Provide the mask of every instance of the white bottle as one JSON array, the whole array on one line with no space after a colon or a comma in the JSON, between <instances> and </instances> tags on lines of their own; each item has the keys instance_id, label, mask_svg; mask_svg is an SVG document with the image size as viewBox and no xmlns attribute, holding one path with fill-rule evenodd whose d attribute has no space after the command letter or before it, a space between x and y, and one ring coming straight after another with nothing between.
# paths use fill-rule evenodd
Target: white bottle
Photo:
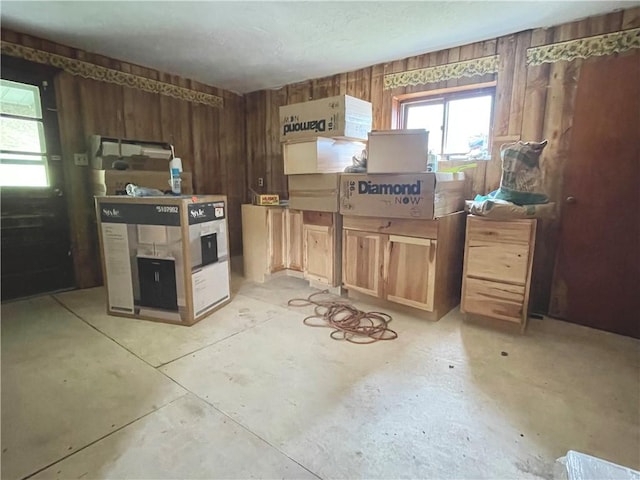
<instances>
[{"instance_id":1,"label":"white bottle","mask_svg":"<svg viewBox=\"0 0 640 480\"><path fill-rule=\"evenodd\" d=\"M169 162L170 172L170 183L171 189L173 194L177 195L181 195L181 181L182 165L181 158L174 158Z\"/></svg>"}]
</instances>

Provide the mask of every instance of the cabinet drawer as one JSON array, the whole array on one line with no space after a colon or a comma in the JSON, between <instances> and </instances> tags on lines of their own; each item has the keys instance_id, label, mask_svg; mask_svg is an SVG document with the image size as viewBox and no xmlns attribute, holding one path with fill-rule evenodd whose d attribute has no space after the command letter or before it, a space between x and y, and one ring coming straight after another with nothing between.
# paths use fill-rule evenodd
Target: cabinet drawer
<instances>
[{"instance_id":1,"label":"cabinet drawer","mask_svg":"<svg viewBox=\"0 0 640 480\"><path fill-rule=\"evenodd\" d=\"M464 313L471 313L513 322L519 323L523 322L523 317L525 290L524 286L507 284L472 278L464 278L464 292L461 304L461 311Z\"/></svg>"},{"instance_id":2,"label":"cabinet drawer","mask_svg":"<svg viewBox=\"0 0 640 480\"><path fill-rule=\"evenodd\" d=\"M433 220L403 219L368 217L343 216L343 229L355 230L413 237L436 239L438 230L439 220Z\"/></svg>"},{"instance_id":3,"label":"cabinet drawer","mask_svg":"<svg viewBox=\"0 0 640 480\"><path fill-rule=\"evenodd\" d=\"M529 246L522 244L508 244L471 240L468 243L465 261L466 265L465 276L468 276L497 281L525 285L528 272Z\"/></svg>"},{"instance_id":4,"label":"cabinet drawer","mask_svg":"<svg viewBox=\"0 0 640 480\"><path fill-rule=\"evenodd\" d=\"M311 211L303 211L303 223L306 225L312 225L328 227L332 226L334 223L334 213Z\"/></svg>"},{"instance_id":5,"label":"cabinet drawer","mask_svg":"<svg viewBox=\"0 0 640 480\"><path fill-rule=\"evenodd\" d=\"M532 231L535 224L535 220L516 220L504 221L486 220L480 219L470 216L467 223L467 239L471 241L484 241L498 243L509 243L530 244Z\"/></svg>"}]
</instances>

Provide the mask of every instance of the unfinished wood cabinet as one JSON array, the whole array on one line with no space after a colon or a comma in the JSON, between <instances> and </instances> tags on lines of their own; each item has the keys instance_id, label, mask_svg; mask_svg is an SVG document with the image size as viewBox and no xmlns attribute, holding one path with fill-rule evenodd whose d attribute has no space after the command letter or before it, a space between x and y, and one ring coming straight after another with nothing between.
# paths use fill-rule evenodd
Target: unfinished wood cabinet
<instances>
[{"instance_id":1,"label":"unfinished wood cabinet","mask_svg":"<svg viewBox=\"0 0 640 480\"><path fill-rule=\"evenodd\" d=\"M304 270L303 249L303 216L301 211L295 210L287 209L287 219L286 223L287 237L287 257L286 268L292 270L301 272Z\"/></svg>"},{"instance_id":2,"label":"unfinished wood cabinet","mask_svg":"<svg viewBox=\"0 0 640 480\"><path fill-rule=\"evenodd\" d=\"M465 216L463 211L431 220L417 220L364 217L343 217L343 285L350 293L357 292L426 312L425 316L438 320L458 304L461 283Z\"/></svg>"},{"instance_id":3,"label":"unfinished wood cabinet","mask_svg":"<svg viewBox=\"0 0 640 480\"><path fill-rule=\"evenodd\" d=\"M341 225L340 216L335 213L291 210L286 207L246 205L242 205L243 248L244 274L247 279L262 283L267 276L281 271L290 275L300 275L313 282L332 287L340 285L341 257Z\"/></svg>"},{"instance_id":4,"label":"unfinished wood cabinet","mask_svg":"<svg viewBox=\"0 0 640 480\"><path fill-rule=\"evenodd\" d=\"M536 219L517 219L505 221L498 221L470 215L467 224L461 307L461 312L518 324L523 331L526 326L532 263L535 245Z\"/></svg>"},{"instance_id":5,"label":"unfinished wood cabinet","mask_svg":"<svg viewBox=\"0 0 640 480\"><path fill-rule=\"evenodd\" d=\"M247 279L258 282L264 282L266 276L276 269L282 268L284 255L283 251L284 229L283 217L285 209L281 207L267 207L248 204L243 204L241 208L242 214L243 252L244 275Z\"/></svg>"}]
</instances>

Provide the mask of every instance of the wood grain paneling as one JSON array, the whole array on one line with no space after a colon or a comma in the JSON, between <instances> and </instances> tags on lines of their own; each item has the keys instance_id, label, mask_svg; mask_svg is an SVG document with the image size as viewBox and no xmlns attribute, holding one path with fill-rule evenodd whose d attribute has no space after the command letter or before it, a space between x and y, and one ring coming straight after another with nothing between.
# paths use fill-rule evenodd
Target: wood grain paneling
<instances>
[{"instance_id":1,"label":"wood grain paneling","mask_svg":"<svg viewBox=\"0 0 640 480\"><path fill-rule=\"evenodd\" d=\"M247 190L277 193L286 199L288 194L279 136L278 108L283 105L349 93L373 103L373 129L388 129L397 125L397 100L399 96L497 80L492 159L472 171L467 191L469 196L486 193L498 187L501 174L500 145L517 139L537 141L547 137L549 144L541 158L545 187L552 201L559 202L563 184L562 175L568 156L576 87L580 80L581 60L534 66L526 66L526 48L640 26L640 7L625 10L545 29L537 29L376 65L359 70L287 85L279 89L258 91L242 96L180 78L2 29L3 39L89 61L224 97L224 109L217 109L86 79L60 75L56 87L63 91L59 100L61 132L68 179L75 184L69 206L73 237L78 253L77 270L97 270L97 263L91 263L89 234L93 226L87 224L86 203L89 199L85 175L70 163L73 153L83 147L86 134L95 133L171 141L187 170L193 173L196 193L227 193L229 200L229 223L232 254L241 251L240 204L248 199ZM491 55L500 54L499 74L450 80L431 84L383 90L384 74ZM547 312L560 220L540 221L531 292L533 311ZM91 274L76 275L90 283ZM258 178L264 178L264 187L258 187ZM637 50L625 54L637 55Z\"/></svg>"},{"instance_id":2,"label":"wood grain paneling","mask_svg":"<svg viewBox=\"0 0 640 480\"><path fill-rule=\"evenodd\" d=\"M62 146L75 272L79 288L101 284L99 260L96 248L96 230L92 197L90 192L88 167L75 167L72 154L86 151L86 139L91 134L156 141L171 142L175 147L177 156L182 157L184 169L193 173L195 192L201 194L227 194L229 203L228 211L231 254L239 254L242 250L240 205L247 199L245 124L244 97L212 87L139 66L85 52L27 35L2 29L2 39L153 79L224 97L224 107L220 109L104 82L73 76L64 72L58 74L55 82Z\"/></svg>"}]
</instances>

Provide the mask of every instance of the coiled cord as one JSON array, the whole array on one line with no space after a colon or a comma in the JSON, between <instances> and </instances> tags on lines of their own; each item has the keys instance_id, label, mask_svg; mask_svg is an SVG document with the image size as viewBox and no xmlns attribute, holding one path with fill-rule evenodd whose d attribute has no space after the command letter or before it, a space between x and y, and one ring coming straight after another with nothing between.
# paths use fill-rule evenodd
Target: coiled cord
<instances>
[{"instance_id":1,"label":"coiled cord","mask_svg":"<svg viewBox=\"0 0 640 480\"><path fill-rule=\"evenodd\" d=\"M341 300L319 300L312 298L318 295L329 294L328 289L312 294L306 298L295 298L288 301L288 306L301 307L314 305L314 314L305 318L303 322L306 326L332 328L330 337L335 340L345 340L352 343L361 344L368 344L384 340L392 340L398 337L398 333L387 326L392 320L391 316L382 312L364 312L354 307L350 302Z\"/></svg>"}]
</instances>

